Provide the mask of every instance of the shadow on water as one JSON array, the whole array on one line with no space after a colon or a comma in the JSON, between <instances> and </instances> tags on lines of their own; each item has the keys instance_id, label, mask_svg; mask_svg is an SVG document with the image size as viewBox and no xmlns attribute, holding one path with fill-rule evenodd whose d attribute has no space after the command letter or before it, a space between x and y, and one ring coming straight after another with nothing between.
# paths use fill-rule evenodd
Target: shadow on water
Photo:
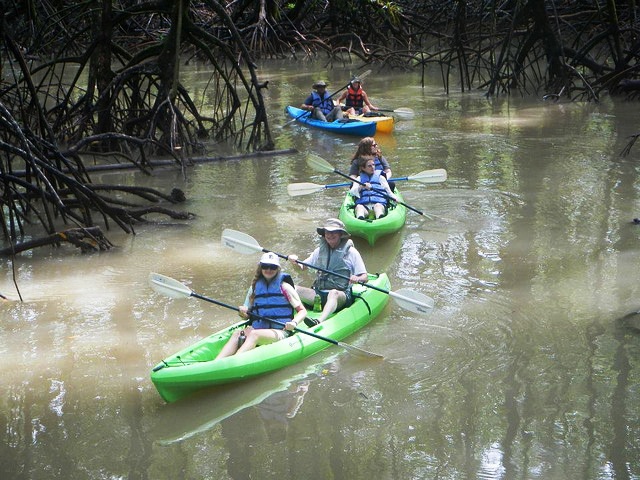
<instances>
[{"instance_id":1,"label":"shadow on water","mask_svg":"<svg viewBox=\"0 0 640 480\"><path fill-rule=\"evenodd\" d=\"M628 330L633 333L640 334L640 310L631 312L620 318L616 320L617 324L621 327Z\"/></svg>"},{"instance_id":2,"label":"shadow on water","mask_svg":"<svg viewBox=\"0 0 640 480\"><path fill-rule=\"evenodd\" d=\"M231 384L203 390L185 399L159 408L150 435L154 442L164 446L176 444L209 431L224 420L242 412L248 408L262 404L269 405L269 399L275 396L286 396L287 391L295 393L300 392L317 378L323 375L323 369L340 355L334 352L330 354L322 353L307 362L312 364L289 367L249 381ZM296 396L293 402L285 402L290 405L283 414L285 418L292 418L300 407L302 398Z\"/></svg>"}]
</instances>

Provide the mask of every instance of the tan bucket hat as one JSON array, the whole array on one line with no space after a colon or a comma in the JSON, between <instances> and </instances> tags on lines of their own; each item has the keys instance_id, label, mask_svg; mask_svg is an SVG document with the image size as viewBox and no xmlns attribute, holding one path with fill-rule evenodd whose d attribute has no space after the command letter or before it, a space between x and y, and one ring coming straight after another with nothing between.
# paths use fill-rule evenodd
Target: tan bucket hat
<instances>
[{"instance_id":1,"label":"tan bucket hat","mask_svg":"<svg viewBox=\"0 0 640 480\"><path fill-rule=\"evenodd\" d=\"M317 228L317 232L320 236L324 236L325 232L334 232L338 231L341 232L342 236L349 236L348 232L346 231L344 223L340 220L335 218L331 218L326 220L324 226Z\"/></svg>"}]
</instances>

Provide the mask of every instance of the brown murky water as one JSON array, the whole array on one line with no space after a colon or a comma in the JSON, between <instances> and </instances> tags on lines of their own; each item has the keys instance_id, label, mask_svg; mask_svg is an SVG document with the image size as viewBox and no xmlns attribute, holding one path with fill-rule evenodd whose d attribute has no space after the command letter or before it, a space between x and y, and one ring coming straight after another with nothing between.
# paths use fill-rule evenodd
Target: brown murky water
<instances>
[{"instance_id":1,"label":"brown murky water","mask_svg":"<svg viewBox=\"0 0 640 480\"><path fill-rule=\"evenodd\" d=\"M196 299L173 300L151 291L146 278L152 270L181 280L198 293L239 306L258 257L236 253L220 245L221 230L229 227L253 235L262 246L284 253L308 254L314 246L316 225L335 215L345 190L337 188L295 198L287 196L287 184L295 182L337 183L343 178L310 170L302 154L197 165L184 180L179 172L163 169L150 178L137 174L106 174L96 181L137 183L167 190L179 186L190 199L184 208L198 215L191 223L167 221L137 228L135 237L109 231L116 252L82 256L65 246L1 260L0 292L13 299L0 305L0 347L4 361L0 378L2 438L0 456L1 478L50 479L147 478L154 479L249 478L494 479L639 478L640 337L638 315L624 316L640 309L640 227L630 222L640 215L639 146L625 159L618 155L637 128L637 104L605 99L600 105L544 103L540 98L487 100L478 93L445 96L435 82L422 91L417 75L388 72L369 76L364 85L374 103L383 108L413 108L416 118L398 122L393 135L376 137L398 177L433 168L446 168L450 179L440 186L403 182L404 201L429 215L410 214L404 230L371 246L355 240L371 272L388 272L394 289L407 287L433 297L437 307L430 317L420 317L391 302L383 314L347 342L385 356L383 361L361 360L334 346L301 364L244 384L204 392L170 406L163 403L149 380L150 370L160 359L235 320L233 312ZM318 77L342 87L350 72L271 63L260 74L269 81L270 122L279 148L314 152L344 172L359 139L326 134L287 122L282 110L288 104L299 104ZM196 70L189 77L195 91L200 82ZM309 284L311 276L297 274L296 281ZM24 302L17 301L14 275Z\"/></svg>"}]
</instances>

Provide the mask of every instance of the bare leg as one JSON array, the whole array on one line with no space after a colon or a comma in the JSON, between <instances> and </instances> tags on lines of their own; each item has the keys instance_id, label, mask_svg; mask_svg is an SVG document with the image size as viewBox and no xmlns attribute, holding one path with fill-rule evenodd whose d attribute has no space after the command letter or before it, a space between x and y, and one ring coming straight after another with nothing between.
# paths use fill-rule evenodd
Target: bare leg
<instances>
[{"instance_id":1,"label":"bare leg","mask_svg":"<svg viewBox=\"0 0 640 480\"><path fill-rule=\"evenodd\" d=\"M236 355L252 349L258 345L262 345L272 343L280 340L280 338L275 330L271 329L252 329L248 334L246 339L243 345L237 350Z\"/></svg>"},{"instance_id":2,"label":"bare leg","mask_svg":"<svg viewBox=\"0 0 640 480\"><path fill-rule=\"evenodd\" d=\"M311 288L299 286L296 286L296 290L300 297L303 302L308 305L313 305L314 300L315 296L315 290Z\"/></svg>"},{"instance_id":3,"label":"bare leg","mask_svg":"<svg viewBox=\"0 0 640 480\"><path fill-rule=\"evenodd\" d=\"M234 331L232 335L228 341L216 357L216 360L219 359L230 356L235 354L238 349L238 341L241 331L239 328L238 330Z\"/></svg>"},{"instance_id":4,"label":"bare leg","mask_svg":"<svg viewBox=\"0 0 640 480\"><path fill-rule=\"evenodd\" d=\"M380 203L376 203L373 208L375 215L375 219L379 218L384 215L385 209L384 205L383 205Z\"/></svg>"},{"instance_id":5,"label":"bare leg","mask_svg":"<svg viewBox=\"0 0 640 480\"><path fill-rule=\"evenodd\" d=\"M363 217L363 218L367 216L368 213L366 208L362 205L359 204L355 206L355 216L358 218Z\"/></svg>"},{"instance_id":6,"label":"bare leg","mask_svg":"<svg viewBox=\"0 0 640 480\"><path fill-rule=\"evenodd\" d=\"M328 316L335 312L338 307L344 305L346 298L345 292L333 289L328 292L327 299L324 307L321 314L317 319L320 323L326 320Z\"/></svg>"}]
</instances>

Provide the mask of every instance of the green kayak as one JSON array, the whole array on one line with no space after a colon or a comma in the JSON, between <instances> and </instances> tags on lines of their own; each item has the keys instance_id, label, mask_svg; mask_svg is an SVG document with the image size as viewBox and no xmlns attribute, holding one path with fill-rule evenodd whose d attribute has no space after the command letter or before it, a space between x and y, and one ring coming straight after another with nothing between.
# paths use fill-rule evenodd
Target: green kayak
<instances>
[{"instance_id":1,"label":"green kayak","mask_svg":"<svg viewBox=\"0 0 640 480\"><path fill-rule=\"evenodd\" d=\"M406 217L406 207L391 201L386 215L378 219L370 219L360 220L355 217L355 199L348 191L339 211L339 218L345 225L347 231L352 235L366 239L370 245L374 245L375 242L379 237L393 233L401 229L405 223ZM402 196L396 187L394 192L400 202L404 202Z\"/></svg>"},{"instance_id":2,"label":"green kayak","mask_svg":"<svg viewBox=\"0 0 640 480\"><path fill-rule=\"evenodd\" d=\"M240 322L213 334L166 358L154 367L151 373L151 379L162 398L168 402L174 402L198 390L212 386L235 382L277 370L296 363L332 345L332 343L301 332L295 334L281 341L258 347L250 351L218 360L213 360L236 328L243 328L246 323ZM389 299L389 294L374 289L378 288L388 292L390 285L386 274L370 275L368 284L376 288L371 288L358 284L353 286L354 302L350 307L342 310L322 323L313 327L300 324L299 328L338 342L366 325L382 311ZM318 317L319 313L309 311L308 318Z\"/></svg>"}]
</instances>

